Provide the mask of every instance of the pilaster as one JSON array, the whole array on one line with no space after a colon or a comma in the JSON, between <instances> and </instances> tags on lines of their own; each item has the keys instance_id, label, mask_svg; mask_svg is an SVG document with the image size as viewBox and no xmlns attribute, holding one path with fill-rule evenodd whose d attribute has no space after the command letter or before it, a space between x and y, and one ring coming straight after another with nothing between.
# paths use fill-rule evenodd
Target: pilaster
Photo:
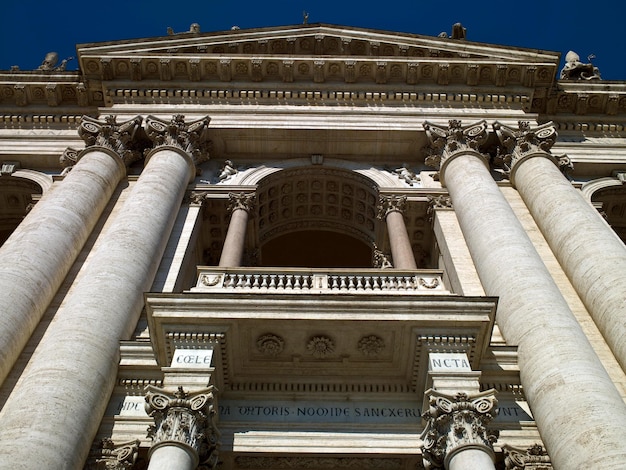
<instances>
[{"instance_id":1,"label":"pilaster","mask_svg":"<svg viewBox=\"0 0 626 470\"><path fill-rule=\"evenodd\" d=\"M541 445L537 444L525 449L514 447L506 444L502 446L505 457L505 470L552 470L550 458L545 450Z\"/></svg>"}]
</instances>

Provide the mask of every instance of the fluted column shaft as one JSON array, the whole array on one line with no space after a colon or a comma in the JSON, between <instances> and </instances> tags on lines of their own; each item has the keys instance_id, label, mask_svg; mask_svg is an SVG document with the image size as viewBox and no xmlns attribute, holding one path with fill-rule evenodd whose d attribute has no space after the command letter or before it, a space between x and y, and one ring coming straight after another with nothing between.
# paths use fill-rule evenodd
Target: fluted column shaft
<instances>
[{"instance_id":1,"label":"fluted column shaft","mask_svg":"<svg viewBox=\"0 0 626 470\"><path fill-rule=\"evenodd\" d=\"M119 341L128 338L134 329L143 304L143 293L150 288L187 185L196 172L188 152L166 145L155 149L126 201L94 253L43 337L23 375L0 414L0 469L36 469L43 461L48 468L79 469L84 462L114 385L119 359Z\"/></svg>"},{"instance_id":2,"label":"fluted column shaft","mask_svg":"<svg viewBox=\"0 0 626 470\"><path fill-rule=\"evenodd\" d=\"M386 221L390 245L394 268L400 269L411 270L417 269L415 259L404 220L403 213L406 202L406 197L390 196L381 196L379 199L379 209L378 218Z\"/></svg>"},{"instance_id":3,"label":"fluted column shaft","mask_svg":"<svg viewBox=\"0 0 626 470\"><path fill-rule=\"evenodd\" d=\"M229 196L230 200L230 204L229 208L231 216L219 263L219 267L237 267L241 266L243 258L248 220L254 203L255 195L242 193L237 194L231 193Z\"/></svg>"},{"instance_id":4,"label":"fluted column shaft","mask_svg":"<svg viewBox=\"0 0 626 470\"><path fill-rule=\"evenodd\" d=\"M0 384L3 382L44 313L78 255L118 184L126 173L125 165L119 153L109 148L99 145L88 148L81 153L79 160L63 181L54 186L35 206L0 249L0 307ZM138 125L138 121L132 121L132 127ZM82 126L93 123L83 121Z\"/></svg>"},{"instance_id":5,"label":"fluted column shaft","mask_svg":"<svg viewBox=\"0 0 626 470\"><path fill-rule=\"evenodd\" d=\"M623 369L626 369L626 247L609 226L561 173L554 163L550 154L538 151L513 166L514 184L562 267L575 288Z\"/></svg>"},{"instance_id":6,"label":"fluted column shaft","mask_svg":"<svg viewBox=\"0 0 626 470\"><path fill-rule=\"evenodd\" d=\"M487 295L499 296L497 321L507 341L519 346L518 352L521 380L540 432L557 469L573 469L600 466L609 469L622 468L626 447L620 432L626 419L626 407L529 238L491 176L482 156L471 148L456 150L446 142L434 139L448 159L441 165L445 168L445 183L450 193L463 233ZM458 139L450 133L448 141Z\"/></svg>"}]
</instances>

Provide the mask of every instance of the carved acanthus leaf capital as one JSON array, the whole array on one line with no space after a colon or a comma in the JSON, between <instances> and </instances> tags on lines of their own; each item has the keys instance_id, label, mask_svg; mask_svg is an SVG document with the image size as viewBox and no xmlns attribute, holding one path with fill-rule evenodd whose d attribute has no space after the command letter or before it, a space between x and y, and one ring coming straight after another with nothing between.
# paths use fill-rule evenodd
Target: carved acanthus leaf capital
<instances>
[{"instance_id":1,"label":"carved acanthus leaf capital","mask_svg":"<svg viewBox=\"0 0 626 470\"><path fill-rule=\"evenodd\" d=\"M244 210L250 214L253 210L256 199L256 195L253 193L229 193L229 201L228 212L232 213L233 211L238 210Z\"/></svg>"},{"instance_id":2,"label":"carved acanthus leaf capital","mask_svg":"<svg viewBox=\"0 0 626 470\"><path fill-rule=\"evenodd\" d=\"M434 124L427 121L423 123L429 143L424 149L425 157L425 164L439 170L440 174L436 176L444 187L444 171L447 164L453 157L462 155L468 153L478 156L486 162L488 158L481 151L481 147L487 140L489 136L487 130L487 123L483 120L463 127L460 120L450 120L448 127Z\"/></svg>"},{"instance_id":3,"label":"carved acanthus leaf capital","mask_svg":"<svg viewBox=\"0 0 626 470\"><path fill-rule=\"evenodd\" d=\"M447 463L455 453L466 447L480 448L493 456L493 443L497 440L497 436L488 430L486 426L497 414L497 402L494 389L474 395L462 393L453 396L431 389L426 392L429 406L422 416L426 423L422 436L423 442L422 454L425 468L429 470L448 468Z\"/></svg>"},{"instance_id":4,"label":"carved acanthus leaf capital","mask_svg":"<svg viewBox=\"0 0 626 470\"><path fill-rule=\"evenodd\" d=\"M174 392L149 385L146 389L146 413L154 419L155 425L148 427L148 435L153 441L151 452L158 446L165 445L181 445L194 450L197 460L194 466L201 464L212 468L217 462L219 432L215 424L217 405L213 387L193 392L185 392L181 386Z\"/></svg>"},{"instance_id":5,"label":"carved acanthus leaf capital","mask_svg":"<svg viewBox=\"0 0 626 470\"><path fill-rule=\"evenodd\" d=\"M390 195L380 195L378 202L378 208L377 219L384 220L390 212L397 212L404 213L406 208L407 198L406 196Z\"/></svg>"},{"instance_id":6,"label":"carved acanthus leaf capital","mask_svg":"<svg viewBox=\"0 0 626 470\"><path fill-rule=\"evenodd\" d=\"M190 155L195 165L197 165L209 159L211 147L211 142L208 137L208 129L210 118L207 116L192 122L186 123L183 115L177 114L169 121L162 120L152 116L146 117L146 132L149 138L152 140L154 149L161 147L172 147L180 149Z\"/></svg>"},{"instance_id":7,"label":"carved acanthus leaf capital","mask_svg":"<svg viewBox=\"0 0 626 470\"><path fill-rule=\"evenodd\" d=\"M141 158L141 153L137 147L137 143L135 139L138 130L141 128L142 119L139 115L130 120L118 124L115 116L109 114L103 122L88 116L83 116L78 130L78 134L85 142L86 148L95 147L101 147L109 149L118 154L125 164L128 165Z\"/></svg>"},{"instance_id":8,"label":"carved acanthus leaf capital","mask_svg":"<svg viewBox=\"0 0 626 470\"><path fill-rule=\"evenodd\" d=\"M501 446L505 456L505 470L551 470L552 468L550 457L540 444L536 444L526 449L518 448L506 444Z\"/></svg>"},{"instance_id":9,"label":"carved acanthus leaf capital","mask_svg":"<svg viewBox=\"0 0 626 470\"><path fill-rule=\"evenodd\" d=\"M447 159L463 152L472 151L480 154L480 147L488 140L487 123L483 120L463 127L460 120L450 120L448 127L434 124L427 121L423 123L429 143L425 150L427 153L426 164L435 168L440 169Z\"/></svg>"},{"instance_id":10,"label":"carved acanthus leaf capital","mask_svg":"<svg viewBox=\"0 0 626 470\"><path fill-rule=\"evenodd\" d=\"M544 156L556 163L556 159L551 155L550 150L553 145L556 141L558 135L554 123L550 122L531 128L529 122L525 121L518 121L518 129L514 129L498 122L493 123L493 127L500 142L501 146L495 159L494 164L503 168L506 174L510 174L515 171L515 167L528 158L532 156Z\"/></svg>"},{"instance_id":11,"label":"carved acanthus leaf capital","mask_svg":"<svg viewBox=\"0 0 626 470\"><path fill-rule=\"evenodd\" d=\"M140 441L136 440L120 443L114 443L110 438L104 438L92 447L87 462L85 466L85 470L132 470L137 459Z\"/></svg>"}]
</instances>

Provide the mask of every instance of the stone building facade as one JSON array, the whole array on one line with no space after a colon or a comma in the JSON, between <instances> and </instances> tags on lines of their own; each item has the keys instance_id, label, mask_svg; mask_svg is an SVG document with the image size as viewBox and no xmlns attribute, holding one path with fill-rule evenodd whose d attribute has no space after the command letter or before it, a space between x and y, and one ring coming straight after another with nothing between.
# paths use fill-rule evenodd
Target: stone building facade
<instances>
[{"instance_id":1,"label":"stone building facade","mask_svg":"<svg viewBox=\"0 0 626 470\"><path fill-rule=\"evenodd\" d=\"M0 71L0 289L0 469L329 469L623 469L626 461L626 375L626 82L602 81L596 68L569 52L565 67L559 70L560 53L472 43L460 35L433 37L316 24L203 33L198 29L157 38L78 45L79 71L67 71L51 53L37 71Z\"/></svg>"}]
</instances>

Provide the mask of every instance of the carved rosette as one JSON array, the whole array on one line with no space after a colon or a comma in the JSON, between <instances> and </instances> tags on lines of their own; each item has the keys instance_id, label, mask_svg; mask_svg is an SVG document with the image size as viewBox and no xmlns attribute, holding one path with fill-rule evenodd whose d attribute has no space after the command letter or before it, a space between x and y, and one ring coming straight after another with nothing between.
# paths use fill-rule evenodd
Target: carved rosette
<instances>
[{"instance_id":1,"label":"carved rosette","mask_svg":"<svg viewBox=\"0 0 626 470\"><path fill-rule=\"evenodd\" d=\"M114 115L108 115L103 122L88 116L83 116L78 130L78 134L85 142L86 148L78 156L78 160L89 148L98 147L113 151L118 155L126 165L128 165L141 158L141 153L138 148L136 139L137 133L141 126L142 119L139 115L130 120L118 124Z\"/></svg>"},{"instance_id":2,"label":"carved rosette","mask_svg":"<svg viewBox=\"0 0 626 470\"><path fill-rule=\"evenodd\" d=\"M259 337L256 342L256 346L258 351L263 354L269 356L277 356L283 351L284 347L284 339L278 335L270 334L266 334Z\"/></svg>"},{"instance_id":3,"label":"carved rosette","mask_svg":"<svg viewBox=\"0 0 626 470\"><path fill-rule=\"evenodd\" d=\"M373 358L379 357L380 353L384 350L386 346L384 340L380 337L376 335L369 335L361 338L358 343L358 350L365 356Z\"/></svg>"},{"instance_id":4,"label":"carved rosette","mask_svg":"<svg viewBox=\"0 0 626 470\"><path fill-rule=\"evenodd\" d=\"M194 164L197 165L209 159L211 146L211 142L208 137L208 129L210 118L207 116L192 122L186 123L183 115L177 114L169 121L162 120L152 116L147 116L145 125L147 135L153 143L153 148L149 154L163 147L168 147L181 150L191 156Z\"/></svg>"},{"instance_id":5,"label":"carved rosette","mask_svg":"<svg viewBox=\"0 0 626 470\"><path fill-rule=\"evenodd\" d=\"M236 210L243 210L251 214L253 210L256 199L256 195L252 193L242 193L229 193L229 201L228 212L231 213Z\"/></svg>"},{"instance_id":6,"label":"carved rosette","mask_svg":"<svg viewBox=\"0 0 626 470\"><path fill-rule=\"evenodd\" d=\"M423 150L426 154L425 163L429 166L433 167L439 170L439 176L442 186L445 186L444 181L444 171L446 166L452 158L464 154L471 153L481 158L487 163L487 157L481 153L480 148L488 140L487 124L484 120L465 126L461 126L461 121L457 120L450 120L448 127L436 125L427 121L422 123L429 141L429 145Z\"/></svg>"},{"instance_id":7,"label":"carved rosette","mask_svg":"<svg viewBox=\"0 0 626 470\"><path fill-rule=\"evenodd\" d=\"M116 444L110 438L104 438L94 446L90 452L88 460L83 470L128 470L132 469L137 459L140 440L135 440Z\"/></svg>"},{"instance_id":8,"label":"carved rosette","mask_svg":"<svg viewBox=\"0 0 626 470\"><path fill-rule=\"evenodd\" d=\"M196 462L194 467L200 464L212 469L217 463L219 432L216 427L215 422L217 406L213 387L190 393L185 392L181 386L175 393L149 385L146 389L146 413L154 419L155 425L148 427L148 435L153 441L150 454L158 447L166 445L173 445L187 448L195 456Z\"/></svg>"},{"instance_id":9,"label":"carved rosette","mask_svg":"<svg viewBox=\"0 0 626 470\"><path fill-rule=\"evenodd\" d=\"M399 212L403 214L406 208L407 198L406 196L390 195L379 195L378 206L377 219L384 220L390 212Z\"/></svg>"},{"instance_id":10,"label":"carved rosette","mask_svg":"<svg viewBox=\"0 0 626 470\"><path fill-rule=\"evenodd\" d=\"M527 449L517 448L506 444L502 446L505 457L505 470L552 470L551 460L544 449L540 444L536 444Z\"/></svg>"},{"instance_id":11,"label":"carved rosette","mask_svg":"<svg viewBox=\"0 0 626 470\"><path fill-rule=\"evenodd\" d=\"M550 152L551 148L556 141L558 135L553 122L548 122L532 129L527 121L518 121L518 129L514 129L498 122L493 123L493 127L500 142L501 146L495 159L494 164L502 167L504 171L509 177L513 186L515 169L524 161L535 156L543 156L558 164L558 160L554 158Z\"/></svg>"},{"instance_id":12,"label":"carved rosette","mask_svg":"<svg viewBox=\"0 0 626 470\"><path fill-rule=\"evenodd\" d=\"M423 441L422 454L425 470L433 470L447 468L451 457L465 448L479 448L494 457L493 444L497 439L496 435L487 430L486 426L497 414L497 401L495 397L495 391L491 390L470 396L464 393L459 393L455 397L432 389L426 392L429 406L422 416L426 423L422 436Z\"/></svg>"},{"instance_id":13,"label":"carved rosette","mask_svg":"<svg viewBox=\"0 0 626 470\"><path fill-rule=\"evenodd\" d=\"M309 354L316 358L320 359L325 358L330 356L334 353L335 349L335 345L333 340L326 336L316 336L311 338L307 344L306 348Z\"/></svg>"}]
</instances>

